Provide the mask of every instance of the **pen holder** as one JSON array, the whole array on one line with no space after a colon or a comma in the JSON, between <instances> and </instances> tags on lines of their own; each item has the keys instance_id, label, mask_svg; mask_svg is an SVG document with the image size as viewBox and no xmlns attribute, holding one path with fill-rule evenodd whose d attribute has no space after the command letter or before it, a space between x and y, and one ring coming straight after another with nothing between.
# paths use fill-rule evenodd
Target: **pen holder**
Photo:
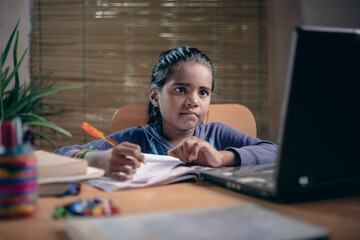
<instances>
[{"instance_id":1,"label":"pen holder","mask_svg":"<svg viewBox=\"0 0 360 240\"><path fill-rule=\"evenodd\" d=\"M0 155L0 218L6 218L23 217L33 215L37 209L37 161L35 155L32 150L28 150L21 153L7 154Z\"/></svg>"}]
</instances>

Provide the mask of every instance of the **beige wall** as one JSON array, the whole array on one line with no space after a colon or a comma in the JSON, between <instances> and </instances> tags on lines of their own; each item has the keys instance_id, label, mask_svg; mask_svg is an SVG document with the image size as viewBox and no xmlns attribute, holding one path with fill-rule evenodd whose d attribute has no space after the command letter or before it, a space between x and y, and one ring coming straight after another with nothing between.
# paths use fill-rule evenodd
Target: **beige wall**
<instances>
[{"instance_id":1,"label":"beige wall","mask_svg":"<svg viewBox=\"0 0 360 240\"><path fill-rule=\"evenodd\" d=\"M280 112L281 108L284 88L287 74L291 33L294 28L299 25L309 25L324 26L343 27L360 28L360 0L267 0L268 11L267 14L268 17L269 59L269 139L276 142L278 133Z\"/></svg>"},{"instance_id":2,"label":"beige wall","mask_svg":"<svg viewBox=\"0 0 360 240\"><path fill-rule=\"evenodd\" d=\"M290 1L286 0L268 0L268 49L269 59L268 63L269 79L268 95L269 97L269 139L276 142L277 134L279 126L279 119L281 106L287 71L287 62L288 62L291 37L291 33L294 28L302 23L301 10L301 4L300 0L294 0Z\"/></svg>"},{"instance_id":3,"label":"beige wall","mask_svg":"<svg viewBox=\"0 0 360 240\"><path fill-rule=\"evenodd\" d=\"M32 1L26 0L0 0L0 47L4 50L8 40L18 20L20 19L20 24L18 28L19 32L18 53L18 60L21 56L26 47L30 45L31 39L31 11L30 6L32 5ZM23 61L22 66L19 71L19 77L21 81L30 81L30 49L29 49ZM8 56L7 61L12 69L12 48Z\"/></svg>"}]
</instances>

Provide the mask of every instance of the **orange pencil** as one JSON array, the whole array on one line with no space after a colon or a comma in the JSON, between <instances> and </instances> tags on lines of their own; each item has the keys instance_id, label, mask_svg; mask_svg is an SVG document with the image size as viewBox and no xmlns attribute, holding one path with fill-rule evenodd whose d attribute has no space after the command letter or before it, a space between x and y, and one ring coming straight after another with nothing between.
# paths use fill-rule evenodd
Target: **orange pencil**
<instances>
[{"instance_id":1,"label":"orange pencil","mask_svg":"<svg viewBox=\"0 0 360 240\"><path fill-rule=\"evenodd\" d=\"M107 142L113 146L119 145L118 144L118 143L108 137L103 133L97 129L86 122L84 122L81 124L81 128L86 132L92 136L96 138L105 140ZM144 163L145 165L145 162L134 157L134 159L141 163Z\"/></svg>"}]
</instances>

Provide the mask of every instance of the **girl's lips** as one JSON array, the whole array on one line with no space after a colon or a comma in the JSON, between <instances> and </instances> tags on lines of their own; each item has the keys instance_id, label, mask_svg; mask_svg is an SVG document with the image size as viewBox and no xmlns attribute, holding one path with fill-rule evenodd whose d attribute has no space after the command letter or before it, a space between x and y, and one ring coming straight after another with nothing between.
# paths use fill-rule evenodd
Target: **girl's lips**
<instances>
[{"instance_id":1,"label":"girl's lips","mask_svg":"<svg viewBox=\"0 0 360 240\"><path fill-rule=\"evenodd\" d=\"M199 117L197 116L199 115L193 112L181 112L180 115L184 115L193 116Z\"/></svg>"}]
</instances>

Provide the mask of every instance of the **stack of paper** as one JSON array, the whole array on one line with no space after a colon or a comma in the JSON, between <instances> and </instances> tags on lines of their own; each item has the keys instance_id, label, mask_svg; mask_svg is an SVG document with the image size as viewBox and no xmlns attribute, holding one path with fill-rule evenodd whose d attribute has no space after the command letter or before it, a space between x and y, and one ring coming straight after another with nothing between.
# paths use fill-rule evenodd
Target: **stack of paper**
<instances>
[{"instance_id":1,"label":"stack of paper","mask_svg":"<svg viewBox=\"0 0 360 240\"><path fill-rule=\"evenodd\" d=\"M104 175L104 170L88 166L87 161L83 159L76 159L59 155L44 151L39 150L34 152L37 158L38 168L38 184L52 183L65 182L75 181L93 178L100 177Z\"/></svg>"}]
</instances>

